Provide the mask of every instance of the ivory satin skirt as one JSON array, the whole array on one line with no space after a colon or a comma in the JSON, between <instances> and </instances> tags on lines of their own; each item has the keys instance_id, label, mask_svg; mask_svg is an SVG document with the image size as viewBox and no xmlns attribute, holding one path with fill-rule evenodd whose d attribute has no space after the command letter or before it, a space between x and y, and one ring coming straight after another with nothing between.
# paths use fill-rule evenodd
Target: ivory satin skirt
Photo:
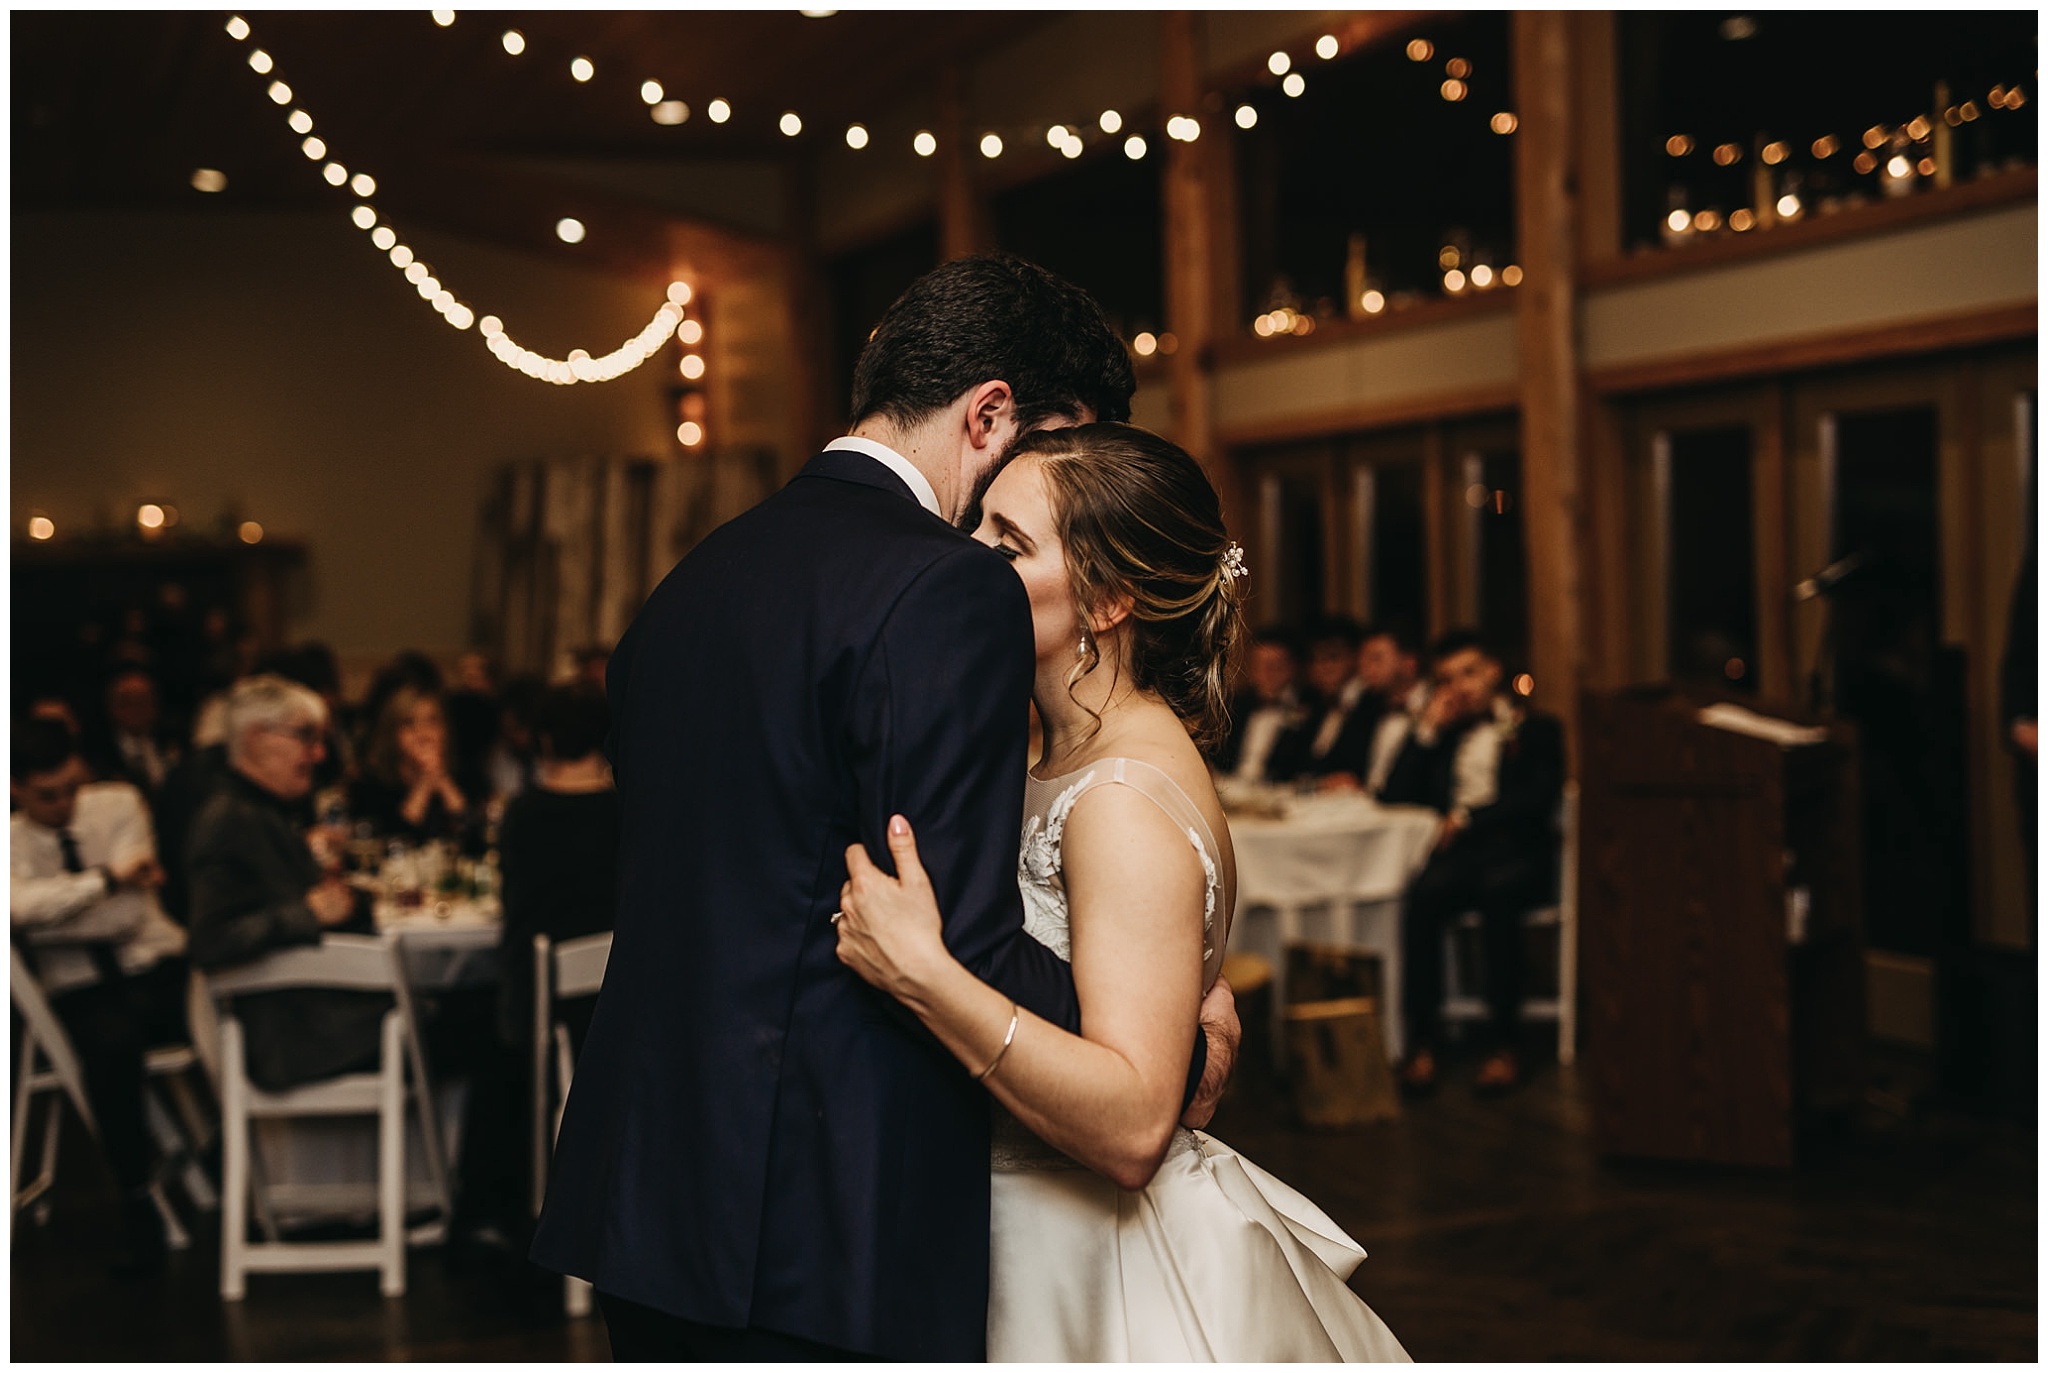
<instances>
[{"instance_id":1,"label":"ivory satin skirt","mask_svg":"<svg viewBox=\"0 0 2048 1373\"><path fill-rule=\"evenodd\" d=\"M1221 1362L1410 1361L1386 1324L1345 1285L1366 1254L1313 1203L1221 1142L1201 1132L1180 1130L1159 1172L1143 1191L1130 1192L1056 1154L1008 1120L998 1130L992 1184L992 1259L988 1352L991 1362L1217 1361Z\"/></svg>"}]
</instances>

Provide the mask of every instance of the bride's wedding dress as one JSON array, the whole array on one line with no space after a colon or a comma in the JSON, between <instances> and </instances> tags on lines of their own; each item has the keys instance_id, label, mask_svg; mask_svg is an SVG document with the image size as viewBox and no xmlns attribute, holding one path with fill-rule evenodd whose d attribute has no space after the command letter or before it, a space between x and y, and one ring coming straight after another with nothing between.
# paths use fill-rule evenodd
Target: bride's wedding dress
<instances>
[{"instance_id":1,"label":"bride's wedding dress","mask_svg":"<svg viewBox=\"0 0 2048 1373\"><path fill-rule=\"evenodd\" d=\"M992 1162L991 1281L987 1355L991 1361L1408 1361L1408 1356L1382 1320L1344 1284L1366 1253L1314 1204L1216 1139L1198 1131L1178 1129L1163 1164L1144 1190L1129 1193L1044 1144L998 1107ZM1095 786L1116 783L1132 787L1158 805L1186 832L1208 875L1204 965L1211 980L1220 962L1213 934L1220 889L1216 845L1199 810L1164 773L1136 759L1110 759L1051 781L1029 778L1020 877L1028 932L1065 959L1072 954L1060 853L1065 819L1080 796Z\"/></svg>"}]
</instances>

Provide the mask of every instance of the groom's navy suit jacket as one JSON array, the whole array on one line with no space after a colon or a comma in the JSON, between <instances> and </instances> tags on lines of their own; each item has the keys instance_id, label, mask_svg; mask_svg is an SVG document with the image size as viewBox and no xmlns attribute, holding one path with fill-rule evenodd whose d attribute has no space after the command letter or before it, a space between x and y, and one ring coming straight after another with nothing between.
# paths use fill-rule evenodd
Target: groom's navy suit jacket
<instances>
[{"instance_id":1,"label":"groom's navy suit jacket","mask_svg":"<svg viewBox=\"0 0 2048 1373\"><path fill-rule=\"evenodd\" d=\"M911 819L946 921L947 944L969 967L1040 1015L1075 1030L1080 1020L1069 969L1024 932L1016 874L1034 638L1023 584L998 556L918 506L900 479L866 454L828 449L781 491L707 537L656 589L610 659L611 751L624 819L615 945L570 1092L533 1259L590 1280L601 1290L696 1322L763 1329L898 1360L982 1358L989 1268L989 1107L985 1091L904 1012L837 962L832 924L852 842L887 862L885 823L897 811Z\"/></svg>"}]
</instances>

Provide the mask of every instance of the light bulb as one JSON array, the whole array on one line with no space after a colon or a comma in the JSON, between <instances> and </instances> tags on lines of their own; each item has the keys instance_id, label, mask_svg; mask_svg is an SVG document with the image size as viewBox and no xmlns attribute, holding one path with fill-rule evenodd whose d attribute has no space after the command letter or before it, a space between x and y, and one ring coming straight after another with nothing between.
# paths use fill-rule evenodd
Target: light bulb
<instances>
[{"instance_id":1,"label":"light bulb","mask_svg":"<svg viewBox=\"0 0 2048 1373\"><path fill-rule=\"evenodd\" d=\"M593 78L595 71L594 65L588 57L578 56L571 61L570 68L572 78L579 83L586 83Z\"/></svg>"},{"instance_id":2,"label":"light bulb","mask_svg":"<svg viewBox=\"0 0 2048 1373\"><path fill-rule=\"evenodd\" d=\"M1375 289L1368 289L1361 298L1361 306L1367 314L1377 314L1383 310L1386 302L1383 293Z\"/></svg>"},{"instance_id":3,"label":"light bulb","mask_svg":"<svg viewBox=\"0 0 2048 1373\"><path fill-rule=\"evenodd\" d=\"M1298 98L1305 91L1305 79L1301 73L1295 72L1287 75L1282 82L1282 89L1284 94L1291 98Z\"/></svg>"},{"instance_id":4,"label":"light bulb","mask_svg":"<svg viewBox=\"0 0 2048 1373\"><path fill-rule=\"evenodd\" d=\"M1275 76L1285 75L1291 69L1291 59L1285 51L1276 51L1269 56L1267 63L1268 70Z\"/></svg>"},{"instance_id":5,"label":"light bulb","mask_svg":"<svg viewBox=\"0 0 2048 1373\"><path fill-rule=\"evenodd\" d=\"M237 15L229 18L225 27L230 36L239 41L245 40L250 36L251 28L241 16Z\"/></svg>"},{"instance_id":6,"label":"light bulb","mask_svg":"<svg viewBox=\"0 0 2048 1373\"><path fill-rule=\"evenodd\" d=\"M1157 337L1149 332L1139 332L1132 341L1133 352L1142 357L1150 357L1157 351Z\"/></svg>"},{"instance_id":7,"label":"light bulb","mask_svg":"<svg viewBox=\"0 0 2048 1373\"><path fill-rule=\"evenodd\" d=\"M1133 161L1140 160L1146 155L1147 147L1146 140L1141 136L1133 135L1124 142L1124 150L1126 157Z\"/></svg>"},{"instance_id":8,"label":"light bulb","mask_svg":"<svg viewBox=\"0 0 2048 1373\"><path fill-rule=\"evenodd\" d=\"M52 538L55 532L54 523L47 516L35 515L28 521L28 533L31 539L39 541L46 541Z\"/></svg>"},{"instance_id":9,"label":"light bulb","mask_svg":"<svg viewBox=\"0 0 2048 1373\"><path fill-rule=\"evenodd\" d=\"M1334 35L1326 34L1318 39L1315 50L1319 58L1326 60L1332 60L1339 54L1340 48L1339 40Z\"/></svg>"},{"instance_id":10,"label":"light bulb","mask_svg":"<svg viewBox=\"0 0 2048 1373\"><path fill-rule=\"evenodd\" d=\"M694 421L685 421L678 427L677 434L679 440L685 447L694 447L702 442L704 433L702 426Z\"/></svg>"},{"instance_id":11,"label":"light bulb","mask_svg":"<svg viewBox=\"0 0 2048 1373\"><path fill-rule=\"evenodd\" d=\"M567 244L577 244L584 240L586 233L584 223L572 217L565 217L557 221L555 229L558 239Z\"/></svg>"},{"instance_id":12,"label":"light bulb","mask_svg":"<svg viewBox=\"0 0 2048 1373\"><path fill-rule=\"evenodd\" d=\"M261 542L264 536L264 530L260 523L253 521L244 521L238 528L238 536L243 543L253 545Z\"/></svg>"},{"instance_id":13,"label":"light bulb","mask_svg":"<svg viewBox=\"0 0 2048 1373\"><path fill-rule=\"evenodd\" d=\"M1494 281L1494 275L1492 270L1487 264L1480 264L1474 266L1470 274L1470 280L1474 286L1484 289L1490 287Z\"/></svg>"},{"instance_id":14,"label":"light bulb","mask_svg":"<svg viewBox=\"0 0 2048 1373\"><path fill-rule=\"evenodd\" d=\"M372 243L381 251L390 250L396 243L396 236L394 231L387 226L375 229L371 236Z\"/></svg>"},{"instance_id":15,"label":"light bulb","mask_svg":"<svg viewBox=\"0 0 2048 1373\"><path fill-rule=\"evenodd\" d=\"M677 280L671 282L667 290L667 299L677 307L686 307L693 298L693 292L688 282Z\"/></svg>"},{"instance_id":16,"label":"light bulb","mask_svg":"<svg viewBox=\"0 0 2048 1373\"><path fill-rule=\"evenodd\" d=\"M414 260L408 264L404 270L405 279L416 286L429 276L429 269L422 261Z\"/></svg>"},{"instance_id":17,"label":"light bulb","mask_svg":"<svg viewBox=\"0 0 2048 1373\"><path fill-rule=\"evenodd\" d=\"M1490 127L1496 134L1507 135L1514 133L1518 126L1518 119L1513 113L1503 111L1495 114L1490 121Z\"/></svg>"},{"instance_id":18,"label":"light bulb","mask_svg":"<svg viewBox=\"0 0 2048 1373\"><path fill-rule=\"evenodd\" d=\"M431 17L436 25L445 28L451 26L455 22L456 14L453 10L436 9L431 11Z\"/></svg>"},{"instance_id":19,"label":"light bulb","mask_svg":"<svg viewBox=\"0 0 2048 1373\"><path fill-rule=\"evenodd\" d=\"M640 88L640 95L644 103L652 106L661 103L664 98L664 88L660 82L652 79L643 82Z\"/></svg>"},{"instance_id":20,"label":"light bulb","mask_svg":"<svg viewBox=\"0 0 2048 1373\"><path fill-rule=\"evenodd\" d=\"M1048 145L1057 150L1063 148L1069 136L1069 131L1064 125L1056 124L1048 129L1046 137Z\"/></svg>"},{"instance_id":21,"label":"light bulb","mask_svg":"<svg viewBox=\"0 0 2048 1373\"><path fill-rule=\"evenodd\" d=\"M856 123L849 126L845 134L845 140L848 147L855 150L865 149L869 142L869 133L861 124Z\"/></svg>"},{"instance_id":22,"label":"light bulb","mask_svg":"<svg viewBox=\"0 0 2048 1373\"><path fill-rule=\"evenodd\" d=\"M1430 60L1434 53L1434 46L1429 40L1419 38L1409 41L1406 47L1406 54L1412 62L1425 62Z\"/></svg>"},{"instance_id":23,"label":"light bulb","mask_svg":"<svg viewBox=\"0 0 2048 1373\"><path fill-rule=\"evenodd\" d=\"M1063 156L1069 160L1078 159L1085 150L1085 144L1079 136L1070 136L1061 146L1060 150Z\"/></svg>"},{"instance_id":24,"label":"light bulb","mask_svg":"<svg viewBox=\"0 0 2048 1373\"><path fill-rule=\"evenodd\" d=\"M377 184L373 178L367 174L358 173L351 178L350 185L355 194L366 198L375 195Z\"/></svg>"},{"instance_id":25,"label":"light bulb","mask_svg":"<svg viewBox=\"0 0 2048 1373\"><path fill-rule=\"evenodd\" d=\"M713 99L707 107L707 115L713 123L723 124L731 117L731 107L728 102L723 99Z\"/></svg>"},{"instance_id":26,"label":"light bulb","mask_svg":"<svg viewBox=\"0 0 2048 1373\"><path fill-rule=\"evenodd\" d=\"M1000 157L1003 150L1003 143L999 135L991 132L984 135L980 141L979 148L984 158L993 159Z\"/></svg>"},{"instance_id":27,"label":"light bulb","mask_svg":"<svg viewBox=\"0 0 2048 1373\"><path fill-rule=\"evenodd\" d=\"M680 374L687 380L698 380L705 374L706 366L704 358L697 353L690 353L683 356L680 363Z\"/></svg>"},{"instance_id":28,"label":"light bulb","mask_svg":"<svg viewBox=\"0 0 2048 1373\"><path fill-rule=\"evenodd\" d=\"M389 259L394 266L402 270L410 267L415 260L413 252L407 245L400 243L390 249L388 255Z\"/></svg>"},{"instance_id":29,"label":"light bulb","mask_svg":"<svg viewBox=\"0 0 2048 1373\"><path fill-rule=\"evenodd\" d=\"M291 103L293 94L291 88L281 80L272 83L267 89L267 94L274 104L281 106Z\"/></svg>"},{"instance_id":30,"label":"light bulb","mask_svg":"<svg viewBox=\"0 0 2048 1373\"><path fill-rule=\"evenodd\" d=\"M317 161L325 157L327 149L323 140L316 136L309 136L301 143L301 150L308 159Z\"/></svg>"},{"instance_id":31,"label":"light bulb","mask_svg":"<svg viewBox=\"0 0 2048 1373\"><path fill-rule=\"evenodd\" d=\"M194 189L204 193L218 193L226 188L227 180L225 174L217 169L209 168L199 168L193 172L190 182Z\"/></svg>"},{"instance_id":32,"label":"light bulb","mask_svg":"<svg viewBox=\"0 0 2048 1373\"><path fill-rule=\"evenodd\" d=\"M1098 121L1100 129L1106 134L1114 135L1122 129L1122 120L1120 115L1114 108L1102 112Z\"/></svg>"},{"instance_id":33,"label":"light bulb","mask_svg":"<svg viewBox=\"0 0 2048 1373\"><path fill-rule=\"evenodd\" d=\"M796 137L801 133L803 125L800 117L794 112L786 112L780 117L779 124L780 131L787 137Z\"/></svg>"},{"instance_id":34,"label":"light bulb","mask_svg":"<svg viewBox=\"0 0 2048 1373\"><path fill-rule=\"evenodd\" d=\"M348 174L342 164L329 162L322 170L323 179L333 186L340 187L346 183Z\"/></svg>"},{"instance_id":35,"label":"light bulb","mask_svg":"<svg viewBox=\"0 0 2048 1373\"><path fill-rule=\"evenodd\" d=\"M1443 99L1450 102L1462 101L1468 92L1468 88L1465 82L1452 77L1441 84L1440 91Z\"/></svg>"},{"instance_id":36,"label":"light bulb","mask_svg":"<svg viewBox=\"0 0 2048 1373\"><path fill-rule=\"evenodd\" d=\"M1257 109L1248 104L1238 106L1233 117L1235 122L1240 129L1249 130L1256 126L1258 119Z\"/></svg>"},{"instance_id":37,"label":"light bulb","mask_svg":"<svg viewBox=\"0 0 2048 1373\"><path fill-rule=\"evenodd\" d=\"M479 322L479 332L486 337L495 341L501 338L503 331L502 322L494 315L485 315Z\"/></svg>"},{"instance_id":38,"label":"light bulb","mask_svg":"<svg viewBox=\"0 0 2048 1373\"><path fill-rule=\"evenodd\" d=\"M273 60L267 52L261 49L255 49L250 54L247 60L250 67L259 74L268 74L274 66Z\"/></svg>"},{"instance_id":39,"label":"light bulb","mask_svg":"<svg viewBox=\"0 0 2048 1373\"><path fill-rule=\"evenodd\" d=\"M504 49L508 54L516 56L524 52L526 44L523 34L518 30L512 29L504 32L501 38L501 43Z\"/></svg>"},{"instance_id":40,"label":"light bulb","mask_svg":"<svg viewBox=\"0 0 2048 1373\"><path fill-rule=\"evenodd\" d=\"M678 100L665 100L653 106L650 111L651 118L658 124L671 127L685 123L689 115L689 109L686 103Z\"/></svg>"},{"instance_id":41,"label":"light bulb","mask_svg":"<svg viewBox=\"0 0 2048 1373\"><path fill-rule=\"evenodd\" d=\"M936 152L937 146L936 138L929 131L918 131L913 140L913 149L919 157L930 157Z\"/></svg>"},{"instance_id":42,"label":"light bulb","mask_svg":"<svg viewBox=\"0 0 2048 1373\"><path fill-rule=\"evenodd\" d=\"M296 133L301 135L310 134L314 126L314 122L309 114L302 110L293 110L288 119L288 125Z\"/></svg>"},{"instance_id":43,"label":"light bulb","mask_svg":"<svg viewBox=\"0 0 2048 1373\"><path fill-rule=\"evenodd\" d=\"M351 213L351 220L359 229L368 230L372 229L376 223L376 215L373 207L358 204Z\"/></svg>"},{"instance_id":44,"label":"light bulb","mask_svg":"<svg viewBox=\"0 0 2048 1373\"><path fill-rule=\"evenodd\" d=\"M686 346L693 346L702 341L704 331L702 324L694 319L687 319L682 322L677 331L677 339Z\"/></svg>"}]
</instances>

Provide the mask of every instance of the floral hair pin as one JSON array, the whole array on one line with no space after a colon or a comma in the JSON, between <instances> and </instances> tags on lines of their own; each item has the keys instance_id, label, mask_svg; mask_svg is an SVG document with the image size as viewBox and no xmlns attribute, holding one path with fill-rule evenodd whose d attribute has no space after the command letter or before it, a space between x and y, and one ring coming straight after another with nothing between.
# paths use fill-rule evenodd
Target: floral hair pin
<instances>
[{"instance_id":1,"label":"floral hair pin","mask_svg":"<svg viewBox=\"0 0 2048 1373\"><path fill-rule=\"evenodd\" d=\"M1233 582L1237 579L1248 575L1242 546L1234 541L1228 545L1222 560L1221 572L1226 581Z\"/></svg>"}]
</instances>

